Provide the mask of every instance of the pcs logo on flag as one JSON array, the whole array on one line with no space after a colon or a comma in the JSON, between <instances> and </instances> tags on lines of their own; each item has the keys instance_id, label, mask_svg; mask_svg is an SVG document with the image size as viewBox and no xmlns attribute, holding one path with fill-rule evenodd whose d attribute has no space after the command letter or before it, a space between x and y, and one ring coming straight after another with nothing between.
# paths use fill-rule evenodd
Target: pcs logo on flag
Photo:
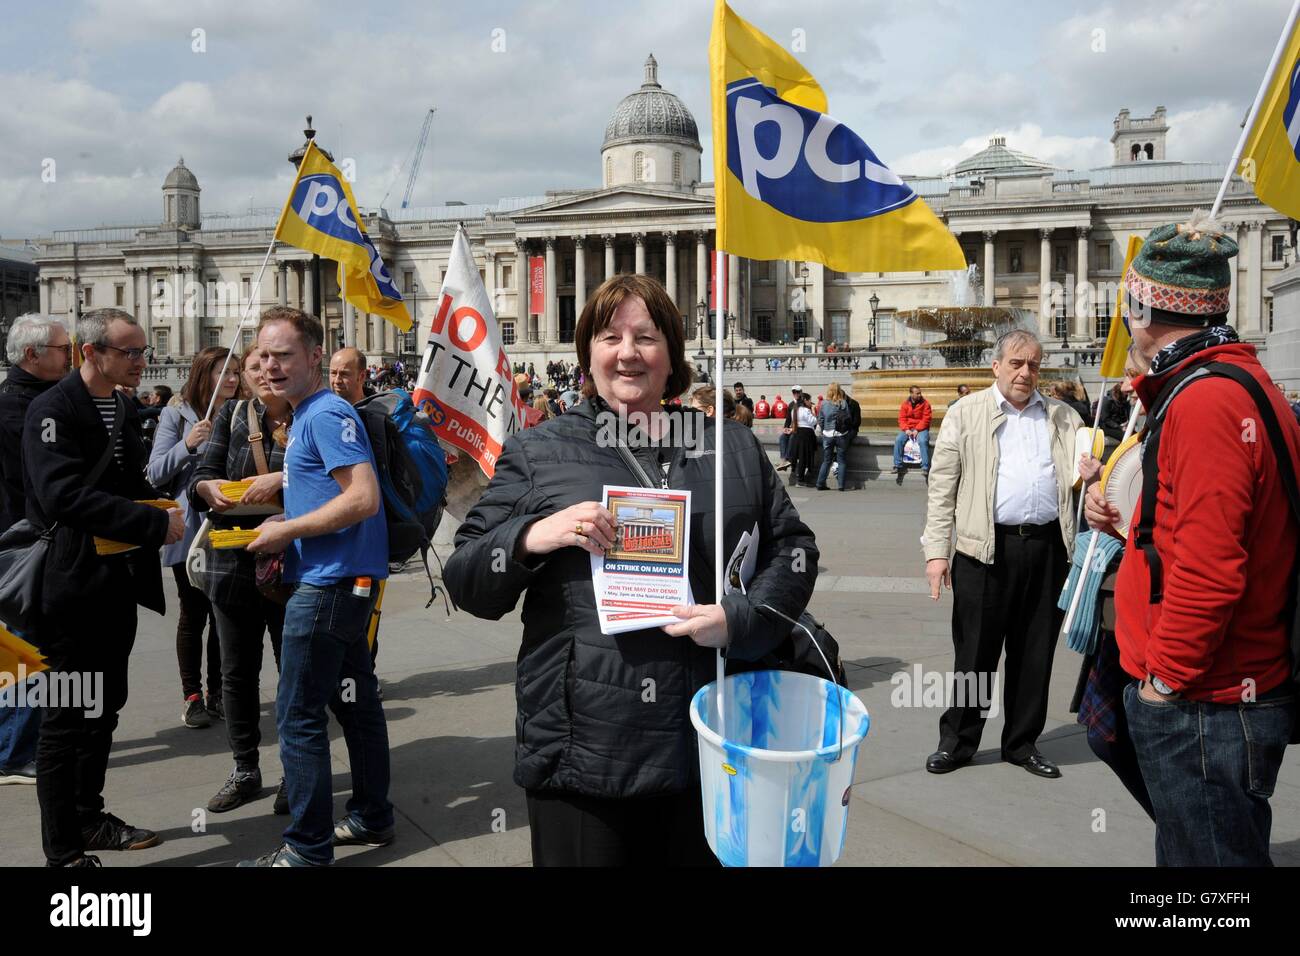
<instances>
[{"instance_id":1,"label":"pcs logo on flag","mask_svg":"<svg viewBox=\"0 0 1300 956\"><path fill-rule=\"evenodd\" d=\"M363 233L351 215L347 202L342 200L344 194L337 179L331 174L317 173L303 176L297 184L290 205L296 215L312 228L338 239L364 245Z\"/></svg>"},{"instance_id":2,"label":"pcs logo on flag","mask_svg":"<svg viewBox=\"0 0 1300 956\"><path fill-rule=\"evenodd\" d=\"M749 195L791 217L805 221L825 223L861 220L900 208L916 200L916 192L883 164L855 133L827 115L785 102L753 76L729 84L726 91L727 165Z\"/></svg>"}]
</instances>

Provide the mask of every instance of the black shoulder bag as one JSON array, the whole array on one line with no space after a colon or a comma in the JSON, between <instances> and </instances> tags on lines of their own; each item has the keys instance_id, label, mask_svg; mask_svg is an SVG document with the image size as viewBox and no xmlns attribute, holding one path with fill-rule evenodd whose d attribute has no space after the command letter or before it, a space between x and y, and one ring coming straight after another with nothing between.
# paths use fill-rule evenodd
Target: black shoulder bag
<instances>
[{"instance_id":1,"label":"black shoulder bag","mask_svg":"<svg viewBox=\"0 0 1300 956\"><path fill-rule=\"evenodd\" d=\"M1300 487L1281 425L1264 388L1252 375L1238 366L1219 362L1212 362L1181 373L1164 387L1153 406L1154 411L1143 450L1141 506L1139 521L1134 530L1136 545L1142 549L1147 559L1150 577L1150 604L1157 604L1163 600L1163 565L1153 541L1158 477L1158 454L1163 423L1170 404L1182 388L1199 378L1210 377L1229 378L1242 386L1254 401L1274 452L1281 480L1293 515L1300 527ZM1300 559L1298 557L1284 618L1290 623L1289 636L1292 682L1300 692ZM1300 707L1289 739L1292 744L1300 743Z\"/></svg>"},{"instance_id":2,"label":"black shoulder bag","mask_svg":"<svg viewBox=\"0 0 1300 956\"><path fill-rule=\"evenodd\" d=\"M728 657L728 672L735 673L758 670L780 670L802 673L824 679L828 674L835 683L847 687L846 672L840 657L838 643L806 608L796 620L769 605L764 604L755 606L787 621L792 627L791 633L773 651L756 661L743 661ZM620 439L617 444L617 451L624 462L643 487L655 489L660 487L650 477L640 463ZM717 595L720 604L723 595Z\"/></svg>"},{"instance_id":3,"label":"black shoulder bag","mask_svg":"<svg viewBox=\"0 0 1300 956\"><path fill-rule=\"evenodd\" d=\"M47 557L58 522L47 529L39 529L25 517L0 536L0 620L8 630L32 643L38 643L41 624L42 584ZM114 420L105 450L94 467L86 476L86 487L94 487L112 460L117 440L123 426L125 417L125 400L116 392Z\"/></svg>"}]
</instances>

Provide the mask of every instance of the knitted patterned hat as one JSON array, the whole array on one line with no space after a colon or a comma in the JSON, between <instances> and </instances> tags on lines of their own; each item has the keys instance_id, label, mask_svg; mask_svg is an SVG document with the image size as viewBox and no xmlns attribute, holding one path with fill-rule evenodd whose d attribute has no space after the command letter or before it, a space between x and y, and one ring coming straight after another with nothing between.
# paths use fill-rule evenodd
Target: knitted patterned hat
<instances>
[{"instance_id":1,"label":"knitted patterned hat","mask_svg":"<svg viewBox=\"0 0 1300 956\"><path fill-rule=\"evenodd\" d=\"M1125 276L1124 283L1130 302L1130 312L1146 311L1152 320L1173 324L1198 326L1223 322L1229 309L1231 278L1230 258L1238 253L1237 243L1225 236L1219 225L1197 209L1187 223L1162 225L1151 231Z\"/></svg>"}]
</instances>

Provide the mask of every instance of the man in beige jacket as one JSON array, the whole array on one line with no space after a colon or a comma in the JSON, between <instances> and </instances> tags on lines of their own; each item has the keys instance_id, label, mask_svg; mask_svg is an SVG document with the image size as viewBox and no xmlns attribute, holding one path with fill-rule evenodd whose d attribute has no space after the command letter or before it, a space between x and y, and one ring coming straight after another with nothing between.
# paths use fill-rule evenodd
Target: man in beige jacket
<instances>
[{"instance_id":1,"label":"man in beige jacket","mask_svg":"<svg viewBox=\"0 0 1300 956\"><path fill-rule=\"evenodd\" d=\"M986 715L994 704L998 663L1005 643L1006 653L1002 758L1041 777L1060 777L1059 768L1037 752L1036 741L1045 724L1051 666L1062 615L1055 606L1066 577L1075 528L1072 488L1075 433L1083 424L1077 413L1064 403L1042 396L1037 389L1043 348L1034 333L1018 329L1001 336L994 349L994 385L949 406L932 456L926 527L922 538L932 599L938 600L945 583L955 593L952 624L955 653L953 700L941 719L939 749L927 759L926 770L947 773L967 763L977 751Z\"/></svg>"}]
</instances>

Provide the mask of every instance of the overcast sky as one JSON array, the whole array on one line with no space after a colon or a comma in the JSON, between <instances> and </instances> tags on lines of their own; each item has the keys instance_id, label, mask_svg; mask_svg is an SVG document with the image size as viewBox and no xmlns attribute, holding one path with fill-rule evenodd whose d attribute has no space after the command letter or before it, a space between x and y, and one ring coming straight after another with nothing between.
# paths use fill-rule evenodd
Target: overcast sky
<instances>
[{"instance_id":1,"label":"overcast sky","mask_svg":"<svg viewBox=\"0 0 1300 956\"><path fill-rule=\"evenodd\" d=\"M527 0L393 0L377 5L306 0L0 0L6 29L0 36L0 238L47 236L52 229L155 222L161 217L161 182L180 154L200 180L205 213L282 205L291 173L286 154L302 142L303 115L312 112L323 146L356 162L355 194L361 206L399 205L404 182L395 175L415 143L426 108L438 108L412 204L479 201L600 185L599 151L605 124L622 97L640 86L646 53L656 54L662 85L682 98L698 122L711 180L706 67L712 0ZM1126 0L1122 3L924 0L734 0L733 9L787 47L799 36L806 48L796 55L826 90L832 114L862 136L888 166L903 174L939 174L1001 133L1011 146L1065 167L1081 169L1110 163L1112 121L1122 106L1143 117L1162 104L1169 110L1169 159L1226 162L1289 9L1288 0ZM55 182L41 180L45 160L54 159Z\"/></svg>"}]
</instances>

